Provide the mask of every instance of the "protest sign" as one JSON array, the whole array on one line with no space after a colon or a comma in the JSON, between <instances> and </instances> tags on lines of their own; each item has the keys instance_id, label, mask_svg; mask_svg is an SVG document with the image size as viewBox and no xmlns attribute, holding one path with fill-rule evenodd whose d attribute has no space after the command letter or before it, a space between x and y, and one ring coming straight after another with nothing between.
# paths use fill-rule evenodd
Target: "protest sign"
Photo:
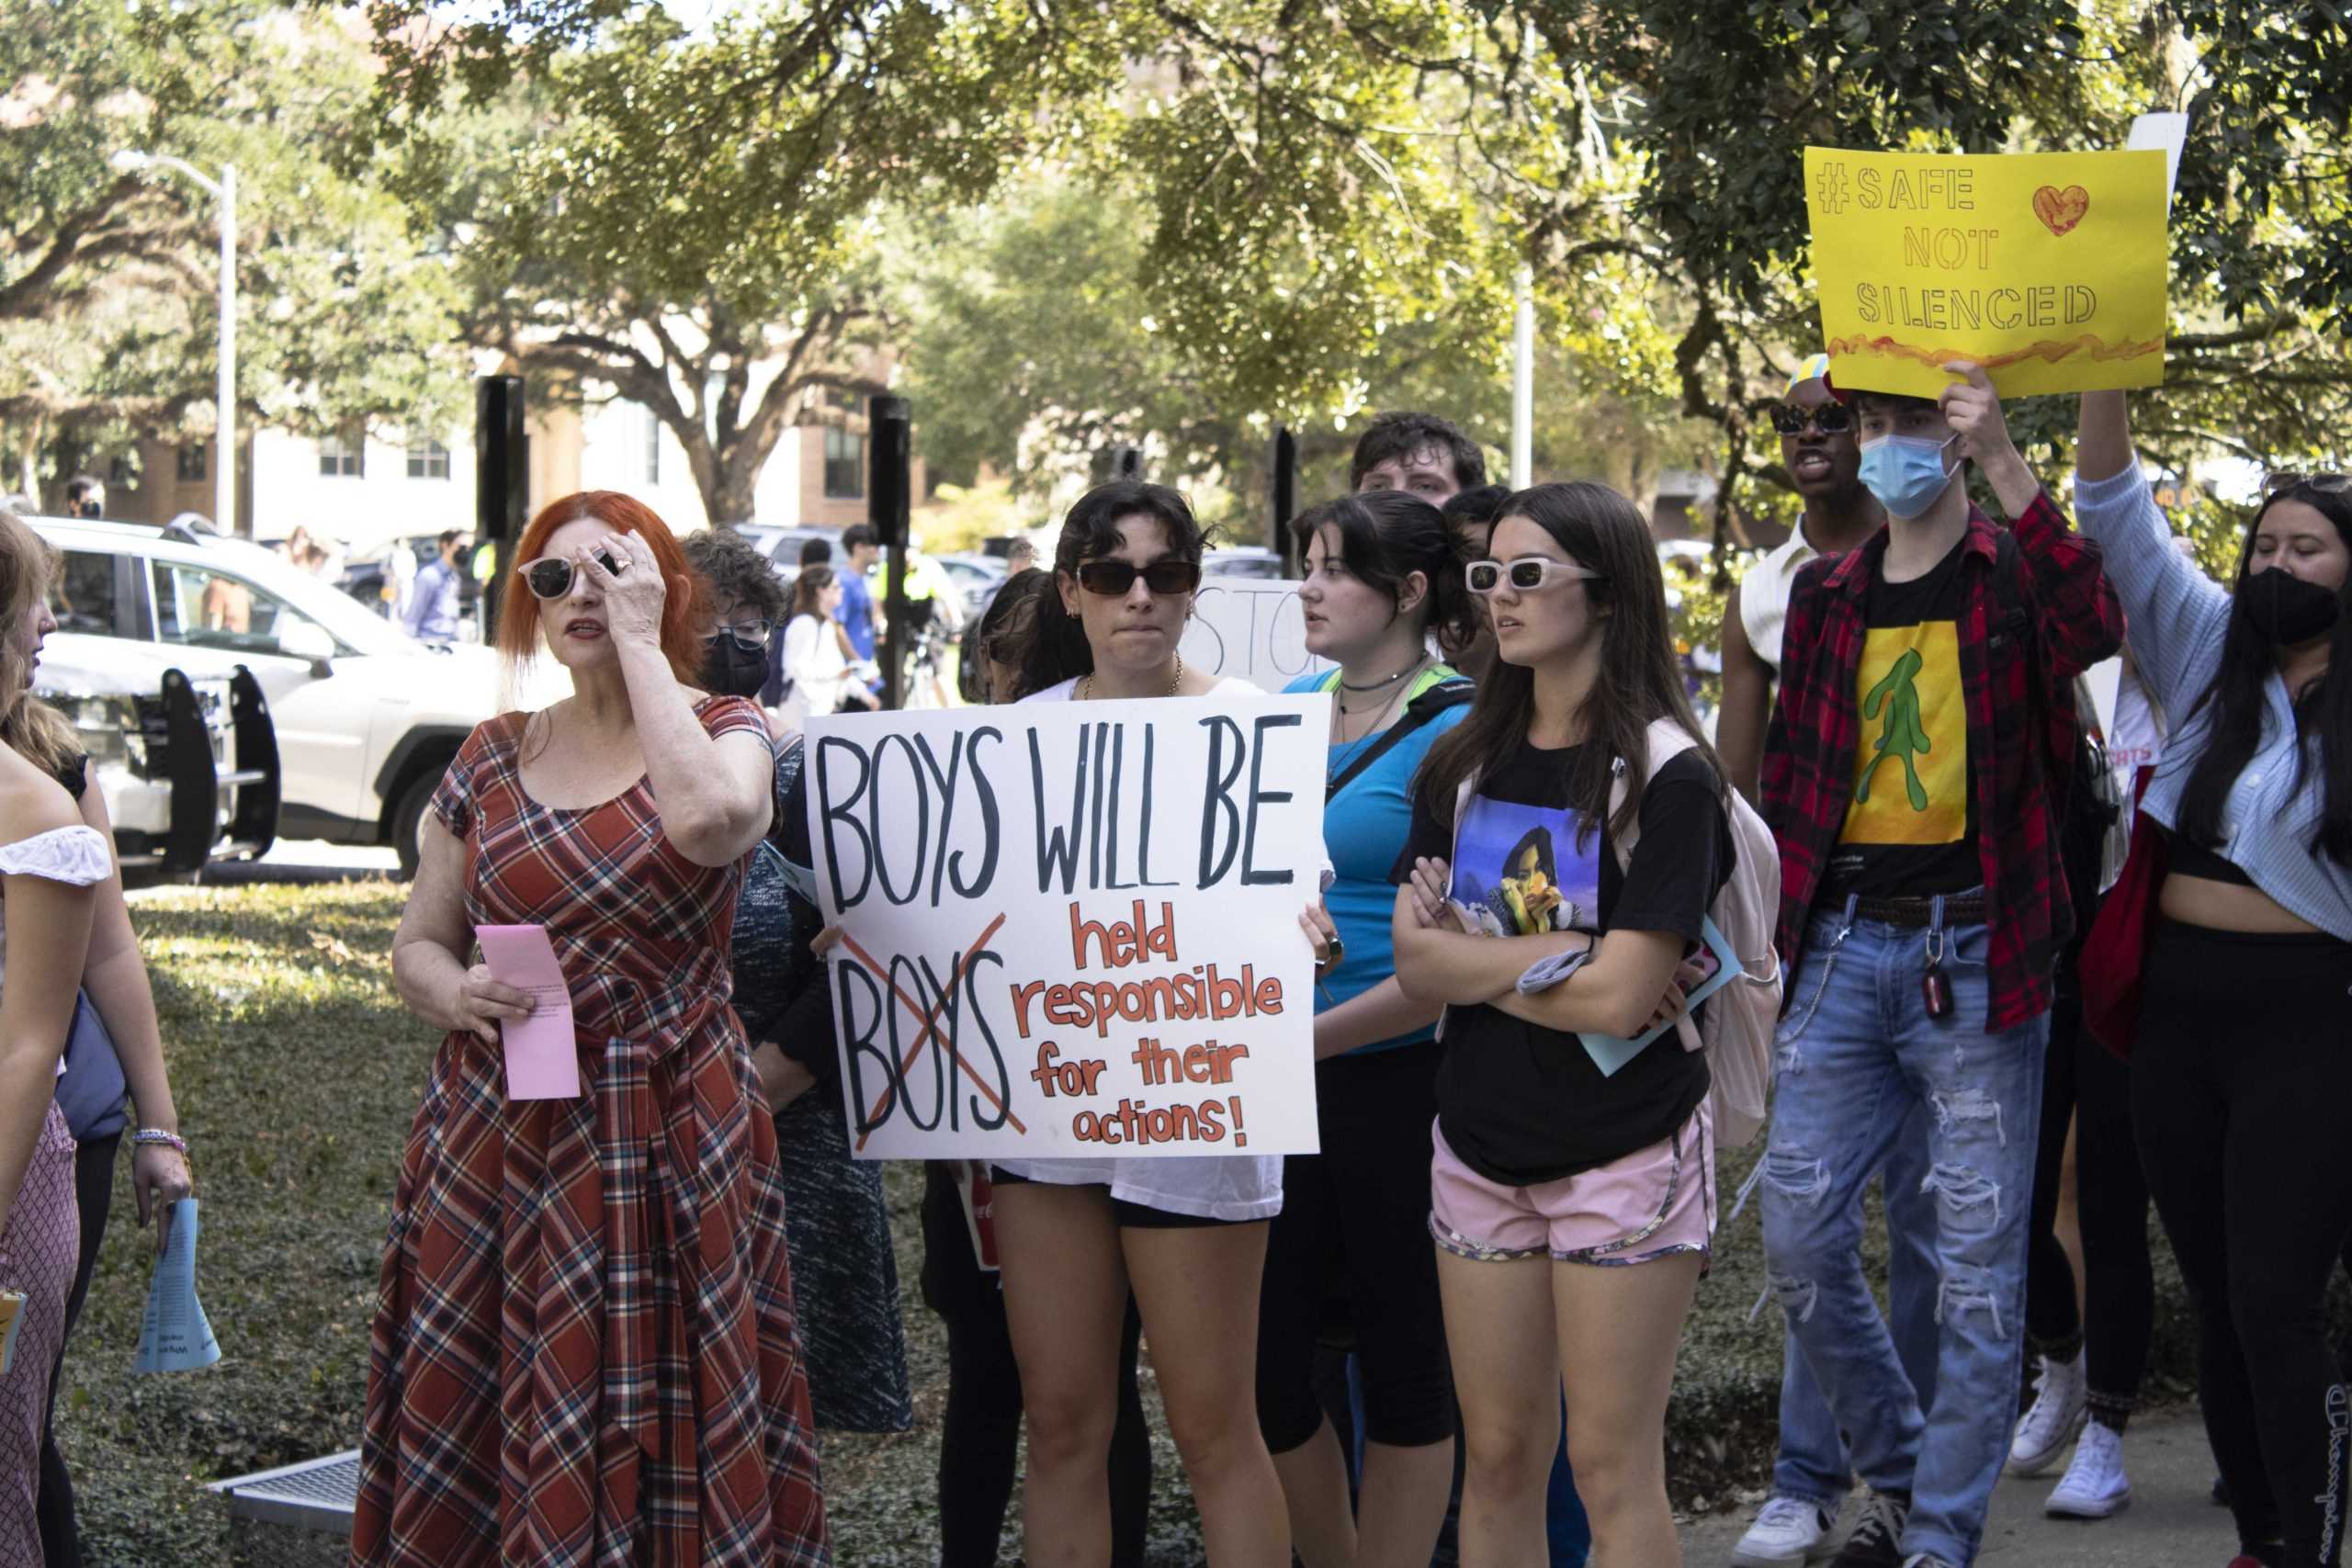
<instances>
[{"instance_id":1,"label":"protest sign","mask_svg":"<svg viewBox=\"0 0 2352 1568\"><path fill-rule=\"evenodd\" d=\"M1805 178L1826 344L1839 387L1935 397L1951 381L1939 367L1957 358L1983 364L2002 397L2157 385L2162 380L2166 277L2166 162L2162 151L1956 156L1853 152L1811 146L1805 152Z\"/></svg>"},{"instance_id":2,"label":"protest sign","mask_svg":"<svg viewBox=\"0 0 2352 1568\"><path fill-rule=\"evenodd\" d=\"M1062 703L812 718L808 727L807 782L815 891L825 918L847 933L828 964L853 1150L864 1158L1265 1155L1315 1151L1312 954L1297 917L1319 893L1328 698L1319 695Z\"/></svg>"},{"instance_id":3,"label":"protest sign","mask_svg":"<svg viewBox=\"0 0 2352 1568\"><path fill-rule=\"evenodd\" d=\"M1187 667L1246 681L1275 694L1302 673L1329 670L1331 661L1307 652L1298 581L1211 576L1204 579L1194 599L1194 612L1179 649Z\"/></svg>"}]
</instances>

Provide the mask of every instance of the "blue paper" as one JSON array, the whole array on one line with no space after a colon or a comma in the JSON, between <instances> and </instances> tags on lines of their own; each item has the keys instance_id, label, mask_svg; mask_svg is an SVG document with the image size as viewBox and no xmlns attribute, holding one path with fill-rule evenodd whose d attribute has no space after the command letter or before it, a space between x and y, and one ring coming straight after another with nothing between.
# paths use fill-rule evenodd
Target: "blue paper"
<instances>
[{"instance_id":1,"label":"blue paper","mask_svg":"<svg viewBox=\"0 0 2352 1568\"><path fill-rule=\"evenodd\" d=\"M188 1197L171 1205L168 1241L153 1272L133 1371L140 1373L198 1370L220 1360L220 1349L195 1289L195 1258L199 1226L198 1201Z\"/></svg>"},{"instance_id":2,"label":"blue paper","mask_svg":"<svg viewBox=\"0 0 2352 1568\"><path fill-rule=\"evenodd\" d=\"M1606 1077L1612 1075L1650 1043L1673 1028L1672 1023L1663 1023L1633 1039L1589 1032L1578 1036L1589 1055ZM1718 969L1689 994L1689 1005L1691 1010L1742 972L1742 965L1730 942L1711 919L1702 918L1702 942L1717 956Z\"/></svg>"}]
</instances>

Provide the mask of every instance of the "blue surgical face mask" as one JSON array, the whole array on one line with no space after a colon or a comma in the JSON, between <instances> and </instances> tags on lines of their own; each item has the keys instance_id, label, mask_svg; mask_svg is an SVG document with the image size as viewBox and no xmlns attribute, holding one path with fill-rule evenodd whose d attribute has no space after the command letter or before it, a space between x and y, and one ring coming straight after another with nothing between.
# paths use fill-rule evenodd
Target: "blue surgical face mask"
<instances>
[{"instance_id":1,"label":"blue surgical face mask","mask_svg":"<svg viewBox=\"0 0 2352 1568\"><path fill-rule=\"evenodd\" d=\"M1943 450L1959 439L1957 433L1942 443L1930 438L1886 435L1860 442L1859 477L1892 518L1907 522L1921 515L1936 502L1959 469L1944 468Z\"/></svg>"}]
</instances>

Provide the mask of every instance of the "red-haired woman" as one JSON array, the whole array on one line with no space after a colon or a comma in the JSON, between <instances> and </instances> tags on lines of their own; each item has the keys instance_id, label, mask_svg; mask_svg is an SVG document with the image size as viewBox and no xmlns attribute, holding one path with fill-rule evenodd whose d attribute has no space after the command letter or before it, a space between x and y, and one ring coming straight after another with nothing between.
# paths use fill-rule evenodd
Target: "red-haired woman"
<instances>
[{"instance_id":1,"label":"red-haired woman","mask_svg":"<svg viewBox=\"0 0 2352 1568\"><path fill-rule=\"evenodd\" d=\"M571 674L574 695L539 713L503 715L474 730L434 797L418 876L394 944L394 982L412 1010L447 1032L426 1086L395 1195L371 1352L352 1560L360 1564L732 1564L802 1568L830 1561L805 1382L793 1325L783 1196L772 1122L755 1101L741 1029L729 1005L729 930L746 859L770 824L774 759L758 708L694 689L701 653L694 577L661 518L626 495L587 491L551 503L524 534L501 625L501 650L518 666L547 647ZM577 1099L512 1100L505 1091L499 1026L527 1016L530 998L472 961L478 926L544 925L571 993L582 1091Z\"/></svg>"}]
</instances>

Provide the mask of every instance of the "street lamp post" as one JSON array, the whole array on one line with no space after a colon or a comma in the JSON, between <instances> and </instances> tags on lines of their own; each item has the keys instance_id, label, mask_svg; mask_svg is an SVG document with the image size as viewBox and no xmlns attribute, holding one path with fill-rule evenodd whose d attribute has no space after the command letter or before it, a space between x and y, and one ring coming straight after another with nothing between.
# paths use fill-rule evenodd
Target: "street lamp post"
<instances>
[{"instance_id":1,"label":"street lamp post","mask_svg":"<svg viewBox=\"0 0 2352 1568\"><path fill-rule=\"evenodd\" d=\"M236 461L236 170L225 164L217 183L183 158L125 149L113 155L112 166L128 174L163 165L187 176L216 198L219 204L220 255L215 524L224 536L237 533L235 496Z\"/></svg>"}]
</instances>

